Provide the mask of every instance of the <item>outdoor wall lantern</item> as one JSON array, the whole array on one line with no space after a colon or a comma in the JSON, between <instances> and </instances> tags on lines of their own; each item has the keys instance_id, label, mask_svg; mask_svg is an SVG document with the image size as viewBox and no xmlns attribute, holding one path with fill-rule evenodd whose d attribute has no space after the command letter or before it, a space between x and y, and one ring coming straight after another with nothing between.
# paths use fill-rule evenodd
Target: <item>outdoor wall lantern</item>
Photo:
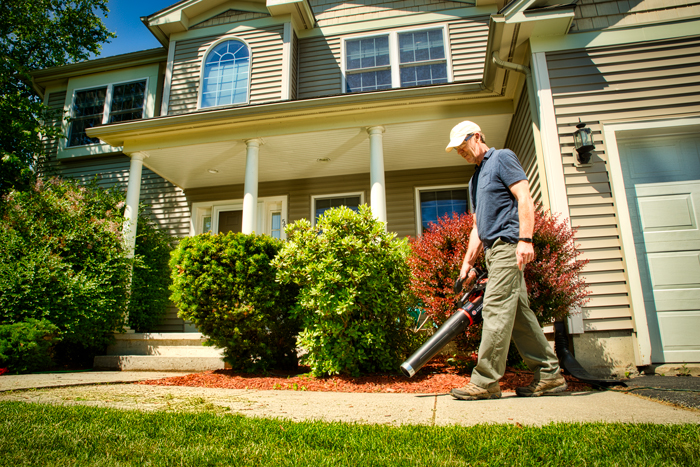
<instances>
[{"instance_id":1,"label":"outdoor wall lantern","mask_svg":"<svg viewBox=\"0 0 700 467\"><path fill-rule=\"evenodd\" d=\"M580 164L589 164L591 157L591 153L595 148L590 128L587 128L585 123L582 123L579 117L579 124L576 125L577 129L573 134L575 148L577 152L576 158Z\"/></svg>"}]
</instances>

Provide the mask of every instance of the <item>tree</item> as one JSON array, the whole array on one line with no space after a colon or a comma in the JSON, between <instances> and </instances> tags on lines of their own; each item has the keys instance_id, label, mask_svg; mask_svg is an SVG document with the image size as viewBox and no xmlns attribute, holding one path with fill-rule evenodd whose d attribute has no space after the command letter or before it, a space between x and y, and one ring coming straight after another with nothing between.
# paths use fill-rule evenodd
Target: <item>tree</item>
<instances>
[{"instance_id":1,"label":"tree","mask_svg":"<svg viewBox=\"0 0 700 467\"><path fill-rule=\"evenodd\" d=\"M61 130L52 124L52 118L56 118L42 102L31 86L30 70L59 66L88 59L91 55L99 52L102 43L116 36L104 26L101 17L108 15L107 0L13 0L9 2L3 2L0 17L0 197L14 189L27 190L36 176L36 157L43 152L42 137L57 137Z\"/></svg>"}]
</instances>

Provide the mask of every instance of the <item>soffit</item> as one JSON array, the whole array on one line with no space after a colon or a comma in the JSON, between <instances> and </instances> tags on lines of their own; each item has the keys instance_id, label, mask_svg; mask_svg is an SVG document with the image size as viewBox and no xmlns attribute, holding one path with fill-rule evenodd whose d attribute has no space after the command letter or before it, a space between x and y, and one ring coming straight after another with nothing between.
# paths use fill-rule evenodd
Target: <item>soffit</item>
<instances>
[{"instance_id":1,"label":"soffit","mask_svg":"<svg viewBox=\"0 0 700 467\"><path fill-rule=\"evenodd\" d=\"M259 182L267 182L344 175L370 172L369 136L365 125L339 129L265 137L259 151ZM241 140L235 140L191 145L172 148L155 149L142 152L146 157L144 163L147 167L183 189L240 184L244 183L246 159L246 142ZM390 171L468 165L456 152L445 153L450 129L465 117L384 125L383 146L385 171ZM511 121L511 113L471 117L480 125L490 146L502 147ZM218 172L210 174L210 169Z\"/></svg>"}]
</instances>

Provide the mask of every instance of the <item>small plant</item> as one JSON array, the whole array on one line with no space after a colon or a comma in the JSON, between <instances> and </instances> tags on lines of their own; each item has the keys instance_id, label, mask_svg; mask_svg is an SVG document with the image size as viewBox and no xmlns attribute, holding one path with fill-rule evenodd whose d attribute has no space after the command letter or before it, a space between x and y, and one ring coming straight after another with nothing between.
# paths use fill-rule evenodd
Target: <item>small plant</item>
<instances>
[{"instance_id":1,"label":"small plant","mask_svg":"<svg viewBox=\"0 0 700 467\"><path fill-rule=\"evenodd\" d=\"M691 376L691 373L689 368L688 368L686 363L685 363L679 368L677 376Z\"/></svg>"},{"instance_id":2,"label":"small plant","mask_svg":"<svg viewBox=\"0 0 700 467\"><path fill-rule=\"evenodd\" d=\"M38 320L29 318L22 322L6 325L0 325L0 375L6 372L15 373L26 373L46 369L52 366L53 346L61 340L58 327L46 320Z\"/></svg>"},{"instance_id":3,"label":"small plant","mask_svg":"<svg viewBox=\"0 0 700 467\"><path fill-rule=\"evenodd\" d=\"M224 359L234 370L253 371L264 371L276 367L296 367L296 335L299 329L298 320L289 313L295 302L297 287L293 284L281 284L275 281L275 270L270 263L281 247L281 241L267 236L246 235L241 232L215 235L204 234L183 239L172 255L171 263L173 283L171 287L173 300L180 310L180 316L193 322L208 339L208 344L224 348Z\"/></svg>"},{"instance_id":4,"label":"small plant","mask_svg":"<svg viewBox=\"0 0 700 467\"><path fill-rule=\"evenodd\" d=\"M293 313L301 320L303 329L299 335L299 347L307 352L301 359L310 366L313 376L347 373L352 375L380 371L395 371L404 357L414 346L410 329L414 321L407 313L413 303L408 289L410 274L407 262L409 248L405 241L399 240L374 218L368 206L362 205L357 213L345 207L330 209L319 218L314 228L305 218L286 227L288 240L274 261L278 279L283 283L299 285L301 291Z\"/></svg>"}]
</instances>

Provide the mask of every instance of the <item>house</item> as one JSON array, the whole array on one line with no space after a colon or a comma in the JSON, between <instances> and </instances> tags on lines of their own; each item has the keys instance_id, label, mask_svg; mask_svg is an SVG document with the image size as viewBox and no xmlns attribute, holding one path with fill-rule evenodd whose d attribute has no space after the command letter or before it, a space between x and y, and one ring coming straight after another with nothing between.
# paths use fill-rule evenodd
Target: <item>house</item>
<instances>
[{"instance_id":1,"label":"house","mask_svg":"<svg viewBox=\"0 0 700 467\"><path fill-rule=\"evenodd\" d=\"M700 83L700 4L687 0L464 0L184 0L142 19L163 47L33 72L34 84L46 103L74 117L64 128L67 137L50 146L51 164L65 176L88 180L99 174L102 185L128 184L127 206L133 211L139 201L149 205L156 222L175 236L234 230L284 237L284 224L315 216L332 205L369 203L375 216L400 236L420 235L424 226L438 215L466 206L466 187L474 167L444 149L450 128L466 118L478 122L491 146L514 149L528 174L534 199L571 222L584 257L590 261L583 272L592 292L589 303L568 321L577 360L592 373L619 373L650 365L700 361ZM579 121L592 130L595 146L590 161L579 160L572 136ZM169 336L192 330L172 313L162 331Z\"/></svg>"}]
</instances>

